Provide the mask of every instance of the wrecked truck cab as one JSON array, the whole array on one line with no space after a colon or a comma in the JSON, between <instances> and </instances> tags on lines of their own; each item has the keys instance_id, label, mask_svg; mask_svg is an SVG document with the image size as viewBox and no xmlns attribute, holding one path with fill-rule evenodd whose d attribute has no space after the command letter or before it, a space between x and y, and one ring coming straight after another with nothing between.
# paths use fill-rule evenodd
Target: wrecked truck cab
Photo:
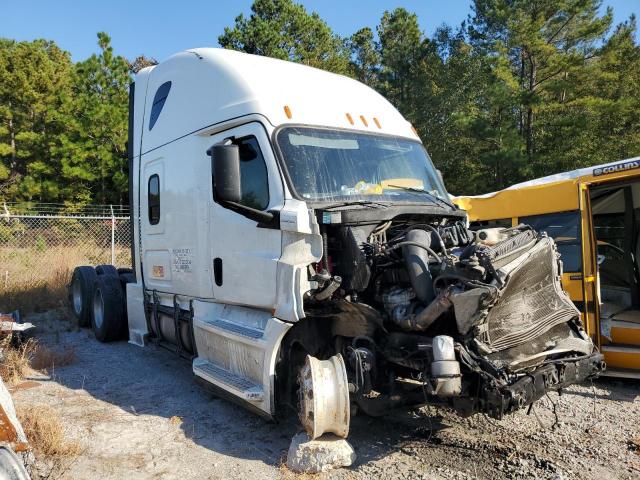
<instances>
[{"instance_id":1,"label":"wrecked truck cab","mask_svg":"<svg viewBox=\"0 0 640 480\"><path fill-rule=\"evenodd\" d=\"M347 437L351 416L359 410L371 415L385 414L393 406L432 404L450 405L463 415L485 412L497 418L531 403L547 392L595 376L605 366L581 328L578 313L560 287L561 264L553 241L526 226L473 232L468 229L465 212L452 205L440 176L410 124L378 93L354 80L301 65L219 49L193 49L140 72L131 88L129 135L133 273L81 267L72 284L75 310L83 324L91 323L101 342L128 336L130 343L143 346L153 343L169 349L191 362L193 373L206 386L266 417L297 415L313 439L327 432Z\"/></svg>"},{"instance_id":2,"label":"wrecked truck cab","mask_svg":"<svg viewBox=\"0 0 640 480\"><path fill-rule=\"evenodd\" d=\"M353 400L363 411L375 414L397 404L446 403L464 416L481 412L497 418L530 404L548 392L597 375L604 367L603 360L582 328L578 312L560 286L561 264L553 240L523 225L510 229L469 232L459 220L421 224L422 219L404 220L391 222L382 233L380 226L334 226L327 228L327 236L342 229L356 230L360 233L337 233L338 238L351 240L361 235L365 238L359 259L352 262L354 245L327 241L334 277L342 273L339 266L359 264L366 272L358 290L352 290L353 275L342 282L340 293L320 302L310 297L308 314L331 321L336 349L345 358ZM495 242L482 241L481 237L487 234L497 238Z\"/></svg>"},{"instance_id":3,"label":"wrecked truck cab","mask_svg":"<svg viewBox=\"0 0 640 480\"><path fill-rule=\"evenodd\" d=\"M482 412L497 418L532 403L546 393L590 377L605 368L601 357L582 328L579 313L560 285L562 264L553 240L525 225L506 229L468 230L464 213L449 203L445 187L422 146L416 141L302 127L280 129L275 138L293 193L313 207L323 242L323 257L308 268L313 287L305 296L305 320L329 326L323 341L344 359L352 402L365 412L375 414L400 404L447 403L464 415ZM303 425L308 402L300 393ZM303 390L312 388L302 375L299 383ZM319 434L311 421L307 419L307 430ZM309 391L308 395L318 402L318 392Z\"/></svg>"}]
</instances>

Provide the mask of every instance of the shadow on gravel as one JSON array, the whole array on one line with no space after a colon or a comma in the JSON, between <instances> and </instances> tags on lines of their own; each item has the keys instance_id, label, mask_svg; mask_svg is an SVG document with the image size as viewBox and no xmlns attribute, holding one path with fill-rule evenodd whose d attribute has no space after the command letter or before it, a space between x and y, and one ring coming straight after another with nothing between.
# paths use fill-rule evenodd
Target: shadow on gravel
<instances>
[{"instance_id":1,"label":"shadow on gravel","mask_svg":"<svg viewBox=\"0 0 640 480\"><path fill-rule=\"evenodd\" d=\"M180 426L186 437L201 446L227 456L260 461L277 467L297 429L292 425L271 423L228 401L215 397L196 382L189 362L155 345L142 348L123 342L100 344L85 330L63 336L62 345L72 345L78 358L77 364L55 370L52 380L73 390L84 390L95 398L117 406L130 415L164 417L169 422L172 417L179 417Z\"/></svg>"},{"instance_id":2,"label":"shadow on gravel","mask_svg":"<svg viewBox=\"0 0 640 480\"><path fill-rule=\"evenodd\" d=\"M435 445L440 443L438 432L450 427L442 423L442 416L435 414L435 409L431 409L433 416L428 417L419 414L415 411L408 411L399 409L382 417L374 418L363 415L356 416L352 421L348 440L353 444L358 455L356 466L380 459L395 451L404 451L405 445L415 445L416 441L426 445L430 443Z\"/></svg>"},{"instance_id":3,"label":"shadow on gravel","mask_svg":"<svg viewBox=\"0 0 640 480\"><path fill-rule=\"evenodd\" d=\"M233 403L215 396L197 382L189 362L164 349L152 345L142 348L123 342L103 344L95 340L87 330L65 334L61 339L62 345L71 345L79 358L75 364L56 370L53 380L73 390L84 390L95 398L119 407L129 415L163 417L169 422L172 417L180 417L180 427L186 436L198 445L225 455L244 459L257 460L276 467L284 460L292 436L302 429L293 413L288 421L276 423L269 422ZM376 460L403 449L403 445L417 441L421 443L437 442L436 433L446 427L432 409L433 416L428 417L409 411L399 410L379 419L360 414L353 419L349 439L358 454L357 466Z\"/></svg>"},{"instance_id":4,"label":"shadow on gravel","mask_svg":"<svg viewBox=\"0 0 640 480\"><path fill-rule=\"evenodd\" d=\"M636 379L627 379L607 377L601 377L594 381L594 386L601 390L605 390L609 394L596 393L595 398L599 400L608 400L634 403L633 402L640 398L640 381ZM563 395L574 395L592 399L594 396L592 389L588 391L565 391Z\"/></svg>"}]
</instances>

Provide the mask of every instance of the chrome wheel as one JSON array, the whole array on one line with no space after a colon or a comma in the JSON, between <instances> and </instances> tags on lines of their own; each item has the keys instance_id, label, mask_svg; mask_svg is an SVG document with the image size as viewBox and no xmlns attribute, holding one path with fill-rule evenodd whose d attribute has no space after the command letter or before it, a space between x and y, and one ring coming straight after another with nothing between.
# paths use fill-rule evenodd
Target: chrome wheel
<instances>
[{"instance_id":1,"label":"chrome wheel","mask_svg":"<svg viewBox=\"0 0 640 480\"><path fill-rule=\"evenodd\" d=\"M97 288L94 294L93 303L93 311L94 329L100 329L104 321L104 304L102 292L100 288Z\"/></svg>"},{"instance_id":2,"label":"chrome wheel","mask_svg":"<svg viewBox=\"0 0 640 480\"><path fill-rule=\"evenodd\" d=\"M76 277L73 283L72 288L72 302L73 304L74 312L78 317L81 313L82 309L82 287L81 282L79 277Z\"/></svg>"}]
</instances>

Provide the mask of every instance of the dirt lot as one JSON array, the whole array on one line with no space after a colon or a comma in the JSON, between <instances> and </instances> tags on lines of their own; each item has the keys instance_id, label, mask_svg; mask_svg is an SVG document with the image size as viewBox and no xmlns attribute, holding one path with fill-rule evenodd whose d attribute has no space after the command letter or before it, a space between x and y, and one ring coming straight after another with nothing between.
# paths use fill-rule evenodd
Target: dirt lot
<instances>
[{"instance_id":1,"label":"dirt lot","mask_svg":"<svg viewBox=\"0 0 640 480\"><path fill-rule=\"evenodd\" d=\"M39 339L52 348L73 348L78 359L74 364L52 370L49 377L40 377L38 386L14 392L16 405L43 404L52 407L64 421L69 439L82 443L82 454L55 464L45 457L38 460L39 473L50 478L79 479L208 479L231 478L256 480L266 478L297 478L282 465L291 438L298 428L295 418L288 424L271 424L224 400L216 398L196 384L188 363L157 347L141 348L122 342L107 345L98 343L87 330L77 331L51 316L32 319L41 325ZM433 407L416 412L396 412L380 420L359 416L354 419L349 439L359 456L355 466L313 478L389 478L393 479L434 478L568 478L595 479L640 478L640 381L599 380L594 384L575 387L540 401L529 416L524 411L499 422L482 416L462 420L449 411Z\"/></svg>"}]
</instances>

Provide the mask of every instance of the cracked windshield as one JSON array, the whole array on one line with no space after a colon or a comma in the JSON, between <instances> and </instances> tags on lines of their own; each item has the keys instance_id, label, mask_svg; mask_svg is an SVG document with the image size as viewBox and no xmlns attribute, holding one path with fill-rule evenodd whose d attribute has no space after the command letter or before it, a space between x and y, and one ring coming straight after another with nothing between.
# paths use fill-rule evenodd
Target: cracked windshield
<instances>
[{"instance_id":1,"label":"cracked windshield","mask_svg":"<svg viewBox=\"0 0 640 480\"><path fill-rule=\"evenodd\" d=\"M298 196L313 201L381 201L429 203L449 203L449 198L439 175L421 144L407 139L353 132L296 127L287 127L278 132L277 139L289 176Z\"/></svg>"}]
</instances>

